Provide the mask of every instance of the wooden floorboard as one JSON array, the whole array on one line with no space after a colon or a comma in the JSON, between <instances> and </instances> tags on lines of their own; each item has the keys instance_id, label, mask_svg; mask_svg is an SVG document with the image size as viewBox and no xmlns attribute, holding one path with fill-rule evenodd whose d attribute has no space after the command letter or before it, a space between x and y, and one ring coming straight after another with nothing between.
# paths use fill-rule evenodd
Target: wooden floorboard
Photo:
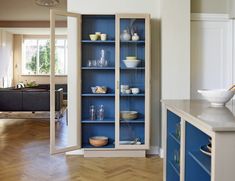
<instances>
[{"instance_id":1,"label":"wooden floorboard","mask_svg":"<svg viewBox=\"0 0 235 181\"><path fill-rule=\"evenodd\" d=\"M0 119L0 181L68 181L72 180L77 181L162 181L162 161L158 156L153 156L146 158L84 158L80 156L66 156L62 154L50 156L49 151L49 119Z\"/></svg>"}]
</instances>

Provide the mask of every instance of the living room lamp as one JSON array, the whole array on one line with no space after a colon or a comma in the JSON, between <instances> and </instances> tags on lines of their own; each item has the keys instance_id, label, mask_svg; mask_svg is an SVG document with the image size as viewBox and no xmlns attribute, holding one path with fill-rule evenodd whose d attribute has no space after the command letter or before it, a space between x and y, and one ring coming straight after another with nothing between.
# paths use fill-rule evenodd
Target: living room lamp
<instances>
[{"instance_id":1,"label":"living room lamp","mask_svg":"<svg viewBox=\"0 0 235 181\"><path fill-rule=\"evenodd\" d=\"M38 5L48 7L54 7L58 5L59 4L59 0L35 0L35 3Z\"/></svg>"}]
</instances>

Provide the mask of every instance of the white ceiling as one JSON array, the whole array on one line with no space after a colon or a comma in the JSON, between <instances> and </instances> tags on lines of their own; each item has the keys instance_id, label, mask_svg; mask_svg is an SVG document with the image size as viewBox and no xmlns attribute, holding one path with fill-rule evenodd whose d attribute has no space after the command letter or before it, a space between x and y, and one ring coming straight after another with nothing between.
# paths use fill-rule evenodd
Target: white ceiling
<instances>
[{"instance_id":1,"label":"white ceiling","mask_svg":"<svg viewBox=\"0 0 235 181\"><path fill-rule=\"evenodd\" d=\"M9 20L13 21L26 20L49 20L49 8L39 6L34 3L34 0L0 0L0 20ZM58 9L67 10L67 0L60 0L60 5L57 7L55 8Z\"/></svg>"}]
</instances>

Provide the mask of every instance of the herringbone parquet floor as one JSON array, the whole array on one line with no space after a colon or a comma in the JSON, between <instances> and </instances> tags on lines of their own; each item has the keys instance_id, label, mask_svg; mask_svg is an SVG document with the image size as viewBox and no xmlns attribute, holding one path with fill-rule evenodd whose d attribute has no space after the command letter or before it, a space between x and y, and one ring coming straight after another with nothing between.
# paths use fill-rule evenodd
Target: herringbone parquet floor
<instances>
[{"instance_id":1,"label":"herringbone parquet floor","mask_svg":"<svg viewBox=\"0 0 235 181\"><path fill-rule=\"evenodd\" d=\"M156 156L145 158L85 158L77 156L66 156L62 154L53 156L49 154L49 120L32 119L6 120L0 118L0 181L78 181L162 181L162 160Z\"/></svg>"}]
</instances>

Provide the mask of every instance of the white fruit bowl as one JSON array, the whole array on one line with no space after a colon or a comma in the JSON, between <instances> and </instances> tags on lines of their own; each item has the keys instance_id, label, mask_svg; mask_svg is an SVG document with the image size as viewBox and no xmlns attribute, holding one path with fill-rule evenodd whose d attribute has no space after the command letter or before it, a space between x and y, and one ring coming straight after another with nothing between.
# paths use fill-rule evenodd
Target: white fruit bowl
<instances>
[{"instance_id":1,"label":"white fruit bowl","mask_svg":"<svg viewBox=\"0 0 235 181\"><path fill-rule=\"evenodd\" d=\"M218 107L226 106L224 105L234 96L235 90L218 89L216 91L216 89L214 90L198 90L198 94L199 93L207 100L211 103L211 106Z\"/></svg>"},{"instance_id":2,"label":"white fruit bowl","mask_svg":"<svg viewBox=\"0 0 235 181\"><path fill-rule=\"evenodd\" d=\"M123 60L124 63L127 68L136 68L140 62L140 60Z\"/></svg>"}]
</instances>

